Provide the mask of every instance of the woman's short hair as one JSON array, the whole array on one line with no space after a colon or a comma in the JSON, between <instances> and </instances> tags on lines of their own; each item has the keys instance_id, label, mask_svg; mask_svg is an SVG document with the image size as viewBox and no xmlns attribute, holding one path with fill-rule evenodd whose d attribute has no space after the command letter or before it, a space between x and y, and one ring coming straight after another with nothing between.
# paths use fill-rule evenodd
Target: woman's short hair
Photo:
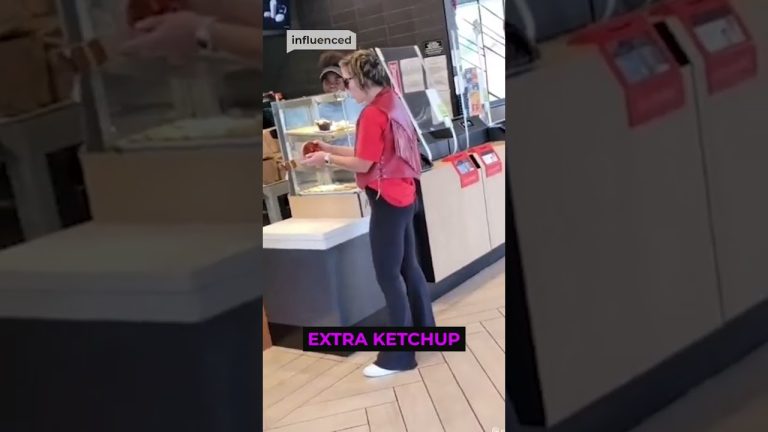
<instances>
[{"instance_id":1,"label":"woman's short hair","mask_svg":"<svg viewBox=\"0 0 768 432\"><path fill-rule=\"evenodd\" d=\"M355 78L363 89L367 89L372 85L387 87L391 86L390 80L385 67L377 55L373 50L357 50L340 61L340 66L349 70L353 78Z\"/></svg>"}]
</instances>

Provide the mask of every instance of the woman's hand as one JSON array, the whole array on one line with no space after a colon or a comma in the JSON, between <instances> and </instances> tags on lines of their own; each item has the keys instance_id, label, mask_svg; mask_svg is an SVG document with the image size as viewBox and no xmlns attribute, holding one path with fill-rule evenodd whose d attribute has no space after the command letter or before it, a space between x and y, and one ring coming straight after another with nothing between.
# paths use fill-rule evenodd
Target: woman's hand
<instances>
[{"instance_id":1,"label":"woman's hand","mask_svg":"<svg viewBox=\"0 0 768 432\"><path fill-rule=\"evenodd\" d=\"M330 154L330 153L323 151L319 151L317 152L311 153L305 156L305 158L299 162L303 165L313 167L321 167L325 165L325 160L326 156Z\"/></svg>"},{"instance_id":2,"label":"woman's hand","mask_svg":"<svg viewBox=\"0 0 768 432\"><path fill-rule=\"evenodd\" d=\"M312 140L305 142L302 146L302 155L306 156L319 151L332 154L337 154L334 150L334 146L319 140Z\"/></svg>"},{"instance_id":3,"label":"woman's hand","mask_svg":"<svg viewBox=\"0 0 768 432\"><path fill-rule=\"evenodd\" d=\"M196 31L208 19L189 11L181 11L150 17L139 21L133 28L139 32L137 36L124 43L121 49L122 53L132 55L151 56L162 56L177 59L187 58L196 54L199 48L195 36Z\"/></svg>"},{"instance_id":4,"label":"woman's hand","mask_svg":"<svg viewBox=\"0 0 768 432\"><path fill-rule=\"evenodd\" d=\"M333 153L333 147L332 145L320 140L313 140L308 142L317 145L320 150L327 153Z\"/></svg>"}]
</instances>

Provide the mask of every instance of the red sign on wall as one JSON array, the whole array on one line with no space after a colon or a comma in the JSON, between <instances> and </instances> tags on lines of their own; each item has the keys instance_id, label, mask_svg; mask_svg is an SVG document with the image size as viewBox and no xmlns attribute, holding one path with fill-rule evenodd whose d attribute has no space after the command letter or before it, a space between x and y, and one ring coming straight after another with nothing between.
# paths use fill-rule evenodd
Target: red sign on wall
<instances>
[{"instance_id":1,"label":"red sign on wall","mask_svg":"<svg viewBox=\"0 0 768 432\"><path fill-rule=\"evenodd\" d=\"M606 63L624 90L627 111L630 126L635 127L662 117L685 106L685 91L681 72L678 65L665 44L645 17L640 14L631 14L589 27L572 38L571 44L588 44L597 45Z\"/></svg>"},{"instance_id":2,"label":"red sign on wall","mask_svg":"<svg viewBox=\"0 0 768 432\"><path fill-rule=\"evenodd\" d=\"M658 6L655 12L665 15L674 15L681 21L704 59L708 84L708 90L710 94L721 92L756 77L758 68L756 48L751 35L741 18L727 0L674 0Z\"/></svg>"}]
</instances>

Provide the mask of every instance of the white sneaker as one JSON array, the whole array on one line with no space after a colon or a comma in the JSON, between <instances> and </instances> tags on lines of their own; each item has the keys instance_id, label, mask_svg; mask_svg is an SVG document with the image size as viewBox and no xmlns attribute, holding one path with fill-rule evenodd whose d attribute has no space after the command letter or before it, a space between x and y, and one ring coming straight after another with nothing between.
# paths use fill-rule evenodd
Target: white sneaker
<instances>
[{"instance_id":1,"label":"white sneaker","mask_svg":"<svg viewBox=\"0 0 768 432\"><path fill-rule=\"evenodd\" d=\"M374 364L371 364L363 370L363 374L367 377L371 378L380 377L393 374L400 371L394 370L390 370L384 369Z\"/></svg>"}]
</instances>

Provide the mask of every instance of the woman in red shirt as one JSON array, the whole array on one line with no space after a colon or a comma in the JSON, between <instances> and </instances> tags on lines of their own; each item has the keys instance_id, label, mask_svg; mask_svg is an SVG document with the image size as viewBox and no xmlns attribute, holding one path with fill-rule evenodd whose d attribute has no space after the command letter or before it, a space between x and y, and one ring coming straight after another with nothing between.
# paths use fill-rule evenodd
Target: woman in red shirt
<instances>
[{"instance_id":1,"label":"woman in red shirt","mask_svg":"<svg viewBox=\"0 0 768 432\"><path fill-rule=\"evenodd\" d=\"M333 146L323 142L316 142L320 150L308 155L301 163L311 166L331 165L355 172L358 186L366 192L372 209L369 232L375 273L386 300L391 326L404 327L433 327L435 321L426 279L417 259L413 221L417 203L415 182L421 171L418 137L405 106L392 89L385 67L372 50L359 50L341 61L342 78L345 86L355 101L366 105L358 118L355 148ZM376 361L364 369L365 376L376 377L412 369L417 366L414 352L380 352Z\"/></svg>"}]
</instances>

